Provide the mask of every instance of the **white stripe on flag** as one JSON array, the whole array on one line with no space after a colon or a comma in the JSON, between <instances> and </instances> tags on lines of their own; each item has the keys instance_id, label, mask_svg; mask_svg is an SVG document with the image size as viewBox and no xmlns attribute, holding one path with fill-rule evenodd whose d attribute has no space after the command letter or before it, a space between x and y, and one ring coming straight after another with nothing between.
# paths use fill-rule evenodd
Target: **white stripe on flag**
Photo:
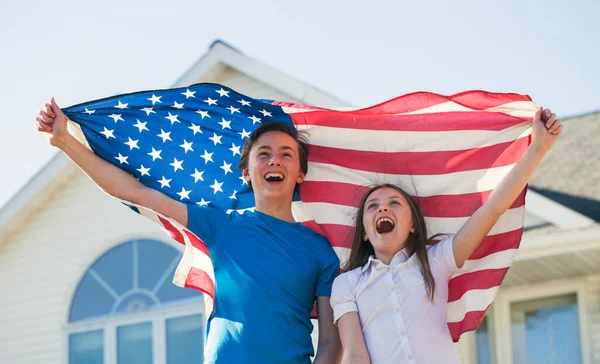
<instances>
[{"instance_id":1,"label":"white stripe on flag","mask_svg":"<svg viewBox=\"0 0 600 364\"><path fill-rule=\"evenodd\" d=\"M483 311L488 307L493 300L500 286L496 286L485 290L472 289L468 291L458 300L453 302L449 302L447 306L447 323L460 322L464 319L466 313L473 311Z\"/></svg>"},{"instance_id":2,"label":"white stripe on flag","mask_svg":"<svg viewBox=\"0 0 600 364\"><path fill-rule=\"evenodd\" d=\"M443 194L447 195L452 194L458 195L492 190L505 175L513 168L514 164L494 168L457 172L438 175L410 175L388 174L362 171L330 164L310 162L306 181L316 181L332 183L338 182L362 186L372 186L376 184L391 183L399 186L412 196L428 197ZM419 186L415 192L414 186Z\"/></svg>"},{"instance_id":3,"label":"white stripe on flag","mask_svg":"<svg viewBox=\"0 0 600 364\"><path fill-rule=\"evenodd\" d=\"M460 270L455 273L452 277L457 277L466 273L471 273L477 271L491 269L499 269L506 268L510 266L514 258L517 253L517 249L509 249L502 251L491 254L475 260L467 260L463 265Z\"/></svg>"},{"instance_id":4,"label":"white stripe on flag","mask_svg":"<svg viewBox=\"0 0 600 364\"><path fill-rule=\"evenodd\" d=\"M531 133L530 122L525 122L502 131L484 130L432 131L425 132L384 130L364 130L340 128L324 126L312 126L308 129L310 144L347 150L355 150L375 152L425 152L462 150L485 147L512 141L527 136ZM337 136L333 139L331 135Z\"/></svg>"}]
</instances>

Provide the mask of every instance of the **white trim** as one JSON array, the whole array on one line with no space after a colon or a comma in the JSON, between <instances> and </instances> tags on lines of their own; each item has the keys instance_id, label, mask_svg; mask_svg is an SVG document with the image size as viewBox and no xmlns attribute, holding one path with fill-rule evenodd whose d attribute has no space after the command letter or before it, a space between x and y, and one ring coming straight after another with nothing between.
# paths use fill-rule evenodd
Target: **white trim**
<instances>
[{"instance_id":1,"label":"white trim","mask_svg":"<svg viewBox=\"0 0 600 364\"><path fill-rule=\"evenodd\" d=\"M582 360L583 364L591 364L588 328L587 297L587 286L584 278L575 278L554 281L550 281L534 285L527 285L504 288L500 290L493 306L493 311L495 327L495 363L500 363L513 364L513 360L511 322L510 305L514 302L550 297L568 294L576 294L577 298L579 322Z\"/></svg>"},{"instance_id":2,"label":"white trim","mask_svg":"<svg viewBox=\"0 0 600 364\"><path fill-rule=\"evenodd\" d=\"M577 212L546 197L530 189L528 189L526 196L526 201L527 211L563 229L569 229L586 227L595 224L594 220Z\"/></svg>"},{"instance_id":3,"label":"white trim","mask_svg":"<svg viewBox=\"0 0 600 364\"><path fill-rule=\"evenodd\" d=\"M577 252L583 252L589 250L600 249L600 224L594 224L594 225L583 229L567 230L562 230L544 234L534 235L524 235L515 260L520 261L542 258L548 256L552 256Z\"/></svg>"},{"instance_id":4,"label":"white trim","mask_svg":"<svg viewBox=\"0 0 600 364\"><path fill-rule=\"evenodd\" d=\"M174 87L182 87L202 81L202 77L212 70L216 66L220 64L228 66L237 70L242 73L263 83L274 89L303 102L308 104L332 108L349 106L348 104L336 98L314 88L264 64L246 56L224 42L217 40L210 47L208 52L189 70L176 81Z\"/></svg>"}]
</instances>

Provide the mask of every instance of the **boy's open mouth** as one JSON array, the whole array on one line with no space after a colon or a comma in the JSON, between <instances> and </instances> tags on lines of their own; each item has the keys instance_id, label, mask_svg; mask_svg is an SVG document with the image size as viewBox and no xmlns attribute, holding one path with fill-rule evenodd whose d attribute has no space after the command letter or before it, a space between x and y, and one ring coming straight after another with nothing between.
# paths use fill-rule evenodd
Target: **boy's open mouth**
<instances>
[{"instance_id":1,"label":"boy's open mouth","mask_svg":"<svg viewBox=\"0 0 600 364\"><path fill-rule=\"evenodd\" d=\"M395 225L393 221L390 218L386 217L380 217L376 222L376 229L377 233L382 234L388 233L392 231L394 229Z\"/></svg>"},{"instance_id":2,"label":"boy's open mouth","mask_svg":"<svg viewBox=\"0 0 600 364\"><path fill-rule=\"evenodd\" d=\"M282 173L276 172L269 172L264 175L264 177L267 181L272 182L280 182L284 180L285 178L285 177Z\"/></svg>"}]
</instances>

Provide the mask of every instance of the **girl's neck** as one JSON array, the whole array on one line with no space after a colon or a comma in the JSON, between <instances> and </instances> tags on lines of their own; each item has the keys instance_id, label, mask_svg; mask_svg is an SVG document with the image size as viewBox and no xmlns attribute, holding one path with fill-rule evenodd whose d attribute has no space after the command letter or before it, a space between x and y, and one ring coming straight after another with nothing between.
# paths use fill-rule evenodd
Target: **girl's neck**
<instances>
[{"instance_id":1,"label":"girl's neck","mask_svg":"<svg viewBox=\"0 0 600 364\"><path fill-rule=\"evenodd\" d=\"M389 265L396 254L401 251L404 247L403 245L403 247L396 251L375 251L375 258L377 259L386 265Z\"/></svg>"}]
</instances>

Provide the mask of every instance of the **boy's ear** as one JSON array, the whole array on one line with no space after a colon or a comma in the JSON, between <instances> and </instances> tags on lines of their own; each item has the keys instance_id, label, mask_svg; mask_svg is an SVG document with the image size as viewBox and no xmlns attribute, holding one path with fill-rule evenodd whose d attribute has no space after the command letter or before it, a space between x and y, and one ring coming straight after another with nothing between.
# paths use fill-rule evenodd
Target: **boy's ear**
<instances>
[{"instance_id":1,"label":"boy's ear","mask_svg":"<svg viewBox=\"0 0 600 364\"><path fill-rule=\"evenodd\" d=\"M298 177L296 182L300 184L301 183L303 183L305 177L304 173L300 172L300 175Z\"/></svg>"},{"instance_id":2,"label":"boy's ear","mask_svg":"<svg viewBox=\"0 0 600 364\"><path fill-rule=\"evenodd\" d=\"M246 182L250 182L250 176L248 172L248 169L246 168L244 169L242 169L242 175L244 179Z\"/></svg>"}]
</instances>

